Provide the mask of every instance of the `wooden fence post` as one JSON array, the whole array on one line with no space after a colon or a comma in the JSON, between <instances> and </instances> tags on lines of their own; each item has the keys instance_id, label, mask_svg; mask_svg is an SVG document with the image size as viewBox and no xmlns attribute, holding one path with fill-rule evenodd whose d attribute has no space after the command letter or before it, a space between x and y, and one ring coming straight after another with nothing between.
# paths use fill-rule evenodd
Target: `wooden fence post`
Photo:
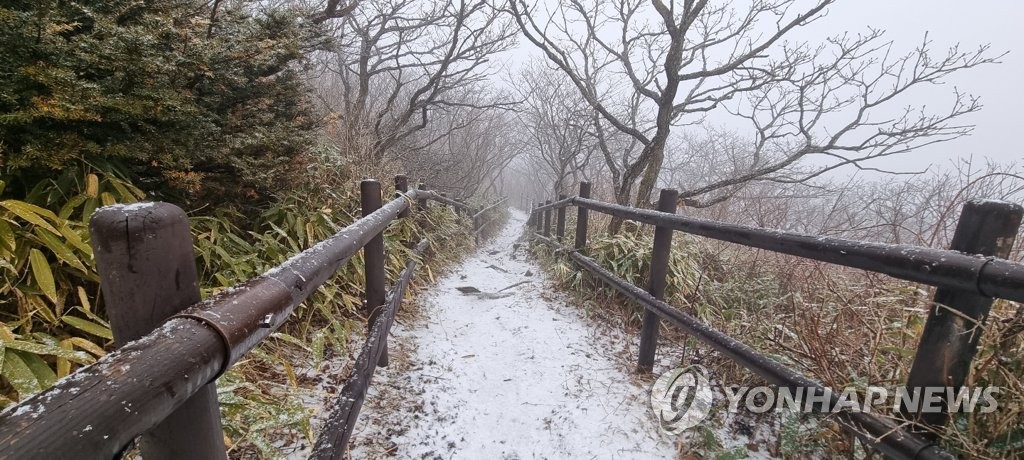
<instances>
[{"instance_id":1,"label":"wooden fence post","mask_svg":"<svg viewBox=\"0 0 1024 460\"><path fill-rule=\"evenodd\" d=\"M480 237L479 233L481 217L477 215L481 212L477 209L471 210L472 214L471 216L472 222L472 226L474 234L474 244L479 245L480 241Z\"/></svg>"},{"instance_id":2,"label":"wooden fence post","mask_svg":"<svg viewBox=\"0 0 1024 460\"><path fill-rule=\"evenodd\" d=\"M577 251L581 251L585 249L587 240L588 222L588 209L581 206L577 206L577 216L575 242L574 246ZM590 182L580 182L578 196L581 198L590 198L591 186Z\"/></svg>"},{"instance_id":3,"label":"wooden fence post","mask_svg":"<svg viewBox=\"0 0 1024 460\"><path fill-rule=\"evenodd\" d=\"M926 387L951 387L959 392L965 382L993 299L973 292L939 287L935 293L931 310L926 321L906 386L908 392L924 392ZM949 248L966 253L1005 258L1009 255L1020 226L1024 209L1020 205L996 201L969 201L964 206ZM938 395L943 401L940 412L930 412L912 411L905 407L901 408L903 415L926 426L941 427L948 419L945 390ZM925 436L935 434L925 429ZM923 399L927 393L918 393Z\"/></svg>"},{"instance_id":4,"label":"wooden fence post","mask_svg":"<svg viewBox=\"0 0 1024 460\"><path fill-rule=\"evenodd\" d=\"M543 236L550 237L551 225L551 209L547 207L544 211ZM546 200L545 205L549 205L553 202L550 200Z\"/></svg>"},{"instance_id":5,"label":"wooden fence post","mask_svg":"<svg viewBox=\"0 0 1024 460\"><path fill-rule=\"evenodd\" d=\"M367 331L372 330L372 326L383 310L386 296L384 256L384 242L383 231L372 238L363 248L365 284L365 307L368 313ZM365 217L382 207L381 186L377 180L363 180L360 184L360 192L362 216ZM387 366L389 361L385 337L384 349L378 362L378 366Z\"/></svg>"},{"instance_id":6,"label":"wooden fence post","mask_svg":"<svg viewBox=\"0 0 1024 460\"><path fill-rule=\"evenodd\" d=\"M396 175L394 179L396 192L403 194L408 191L408 180L407 176L403 175ZM412 207L411 205L399 213L399 218L404 218L410 216L410 208Z\"/></svg>"},{"instance_id":7,"label":"wooden fence post","mask_svg":"<svg viewBox=\"0 0 1024 460\"><path fill-rule=\"evenodd\" d=\"M422 197L417 200L417 211L427 211L429 201L426 197ZM427 186L422 182L418 182L418 190L427 191Z\"/></svg>"},{"instance_id":8,"label":"wooden fence post","mask_svg":"<svg viewBox=\"0 0 1024 460\"><path fill-rule=\"evenodd\" d=\"M171 204L156 202L107 207L99 209L90 220L91 244L93 248L102 291L116 346L120 347L149 333L171 316L201 300L189 221L181 209ZM147 459L227 459L215 384L211 381L156 426L141 436L140 447L142 456ZM88 455L88 452L67 452L69 456ZM94 429L116 429L116 420L114 426Z\"/></svg>"},{"instance_id":9,"label":"wooden fence post","mask_svg":"<svg viewBox=\"0 0 1024 460\"><path fill-rule=\"evenodd\" d=\"M564 239L565 229L566 207L565 206L558 208L557 212L556 225L556 236L558 241L560 242ZM568 197L564 194L560 194L558 197L559 200L563 200Z\"/></svg>"},{"instance_id":10,"label":"wooden fence post","mask_svg":"<svg viewBox=\"0 0 1024 460\"><path fill-rule=\"evenodd\" d=\"M446 203L442 202L441 201L441 206L444 208L450 208L451 206ZM447 198L447 193L445 192L441 192L440 195L443 198ZM459 214L458 212L458 208L454 208L457 215Z\"/></svg>"},{"instance_id":11,"label":"wooden fence post","mask_svg":"<svg viewBox=\"0 0 1024 460\"><path fill-rule=\"evenodd\" d=\"M657 226L654 232L654 236L648 285L648 292L660 301L664 298L673 230L667 227ZM638 362L638 371L646 373L650 373L653 369L658 335L659 319L657 315L649 309L645 309L641 329ZM674 189L663 189L660 193L657 210L663 212L675 214L679 192Z\"/></svg>"},{"instance_id":12,"label":"wooden fence post","mask_svg":"<svg viewBox=\"0 0 1024 460\"><path fill-rule=\"evenodd\" d=\"M535 232L538 233L542 232L543 228L543 211L536 210L543 205L543 202L537 202L535 208L535 214L536 212L535 221Z\"/></svg>"}]
</instances>

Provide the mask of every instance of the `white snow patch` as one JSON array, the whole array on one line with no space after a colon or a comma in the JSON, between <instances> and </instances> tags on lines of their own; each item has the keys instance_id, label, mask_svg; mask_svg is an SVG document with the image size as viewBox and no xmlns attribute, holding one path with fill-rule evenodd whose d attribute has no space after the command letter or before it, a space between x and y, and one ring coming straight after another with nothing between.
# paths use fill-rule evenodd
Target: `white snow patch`
<instances>
[{"instance_id":1,"label":"white snow patch","mask_svg":"<svg viewBox=\"0 0 1024 460\"><path fill-rule=\"evenodd\" d=\"M149 209L156 206L157 202L151 202L141 201L137 202L128 204L117 204L106 206L105 208L127 212L132 212Z\"/></svg>"},{"instance_id":2,"label":"white snow patch","mask_svg":"<svg viewBox=\"0 0 1024 460\"><path fill-rule=\"evenodd\" d=\"M585 323L576 312L544 292L550 281L526 255L525 244L517 251L512 248L522 231L525 215L514 210L509 223L499 236L428 290L422 310L425 324L396 324L391 348L410 347L410 369L400 370L395 365L377 370L354 437L353 458L374 458L384 454L375 440L385 439L385 453L402 458L675 458L672 440L661 435L647 405L648 389L636 383L626 367L615 361L612 350L624 346ZM455 288L470 286L483 292L464 295ZM530 282L502 290L525 280Z\"/></svg>"}]
</instances>

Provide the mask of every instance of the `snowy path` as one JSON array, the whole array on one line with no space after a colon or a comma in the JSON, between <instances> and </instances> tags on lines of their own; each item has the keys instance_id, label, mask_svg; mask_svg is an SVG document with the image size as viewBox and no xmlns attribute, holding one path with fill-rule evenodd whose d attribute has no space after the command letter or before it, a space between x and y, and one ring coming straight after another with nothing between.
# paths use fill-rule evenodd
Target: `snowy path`
<instances>
[{"instance_id":1,"label":"snowy path","mask_svg":"<svg viewBox=\"0 0 1024 460\"><path fill-rule=\"evenodd\" d=\"M672 443L660 436L646 403L647 389L636 382L625 363L615 360L613 352L624 344L589 325L570 307L545 290L551 282L526 254L525 245L512 249L523 230L525 216L515 210L502 232L429 290L423 301L422 319L415 324L397 324L391 342L394 365L377 372L355 436L354 458L376 458L385 454L403 458L529 459L540 458L675 458ZM483 292L465 295L456 288L471 286Z\"/></svg>"}]
</instances>

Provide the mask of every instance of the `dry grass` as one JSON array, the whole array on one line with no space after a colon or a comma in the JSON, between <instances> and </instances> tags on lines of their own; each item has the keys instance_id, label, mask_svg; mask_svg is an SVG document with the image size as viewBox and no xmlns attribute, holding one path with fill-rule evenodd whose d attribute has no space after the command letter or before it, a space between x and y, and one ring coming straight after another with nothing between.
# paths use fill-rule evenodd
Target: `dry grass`
<instances>
[{"instance_id":1,"label":"dry grass","mask_svg":"<svg viewBox=\"0 0 1024 460\"><path fill-rule=\"evenodd\" d=\"M906 381L934 289L880 275L782 255L675 234L668 302L827 386L864 388L870 385L894 388ZM961 414L940 433L942 446L967 458L1018 458L1024 456L1024 388L1021 375L1024 364L1024 311L1017 302L997 301L992 309L968 382L969 387L994 385L1004 388L998 396L999 410L990 414ZM764 437L763 443L746 447L785 457L868 455L831 421L814 418L777 416L720 418L733 431L750 431L750 424L768 425L773 434ZM642 311L547 249L535 248L549 270L578 296L581 307L591 316L636 335ZM741 385L762 385L763 380L675 328L663 324L658 352L675 363L704 364L718 381ZM588 255L641 287L645 285L650 243L650 229L631 227L617 237L592 236ZM723 444L710 429L680 439L681 458L697 453L744 457L736 452L715 450ZM802 448L799 439L816 439L811 449ZM604 228L598 220L590 229Z\"/></svg>"}]
</instances>

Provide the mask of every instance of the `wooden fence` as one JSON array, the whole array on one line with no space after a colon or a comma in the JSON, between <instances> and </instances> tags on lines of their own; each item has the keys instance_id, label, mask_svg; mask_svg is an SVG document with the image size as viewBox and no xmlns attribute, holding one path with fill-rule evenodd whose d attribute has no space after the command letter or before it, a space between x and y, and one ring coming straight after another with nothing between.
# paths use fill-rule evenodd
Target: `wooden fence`
<instances>
[{"instance_id":1,"label":"wooden fence","mask_svg":"<svg viewBox=\"0 0 1024 460\"><path fill-rule=\"evenodd\" d=\"M678 231L752 247L880 273L937 287L932 311L928 316L906 385L909 391L931 387L962 388L975 355L983 324L994 298L1024 301L1024 264L1006 260L1019 230L1024 207L999 201L972 201L965 205L949 250L865 242L735 225L675 215L678 192L669 188L661 191L656 210L637 209L590 199L590 184L583 182L577 196L539 203L532 209L528 225L534 226L533 238L567 254L573 261L645 308L640 337L638 368L648 373L653 369L659 318L668 321L773 384L791 388L801 387L835 405L840 395L663 301L673 232ZM634 286L585 255L588 229L588 210L655 226L651 266L646 290ZM947 423L947 412L909 413L905 407L902 415L911 423L899 425L870 413L842 410L837 417L846 429L891 458L904 459L954 458L937 445L933 428ZM564 247L566 207L578 208L574 246ZM553 217L555 221L555 236L551 235Z\"/></svg>"},{"instance_id":2,"label":"wooden fence","mask_svg":"<svg viewBox=\"0 0 1024 460\"><path fill-rule=\"evenodd\" d=\"M118 349L96 362L57 382L53 387L29 398L0 414L0 458L111 458L119 456L136 436L144 459L225 459L226 455L214 382L218 377L285 322L294 309L362 249L366 281L365 302L369 316L367 340L312 452L316 459L343 459L351 433L376 366L387 366L387 336L426 241L419 242L391 291L386 290L383 232L394 219L409 216L413 206L425 210L430 200L440 202L471 218L476 235L494 219L493 212L505 199L479 210L427 189L422 185L409 191L406 176L395 177L396 197L384 204L380 182L366 179L360 183L362 218L262 275L201 301L188 219L180 208L166 203L144 203L101 208L92 216L90 227L103 295Z\"/></svg>"}]
</instances>

